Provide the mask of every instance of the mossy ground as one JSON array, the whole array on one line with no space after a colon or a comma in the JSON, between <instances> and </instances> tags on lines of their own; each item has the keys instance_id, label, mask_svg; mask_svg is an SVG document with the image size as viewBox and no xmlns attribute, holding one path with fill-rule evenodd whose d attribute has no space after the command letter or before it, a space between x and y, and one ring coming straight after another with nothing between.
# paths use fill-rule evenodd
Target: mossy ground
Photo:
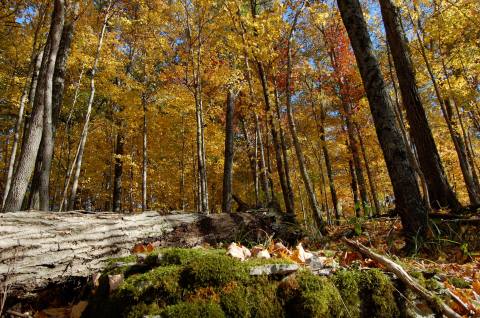
<instances>
[{"instance_id":1,"label":"mossy ground","mask_svg":"<svg viewBox=\"0 0 480 318\"><path fill-rule=\"evenodd\" d=\"M107 268L100 280L101 285L92 296L83 317L126 317L130 318L150 316L167 317L259 317L263 318L278 317L395 317L400 315L395 299L395 290L389 278L377 270L357 271L340 271L329 278L316 276L306 270L302 270L286 278L248 275L250 268L259 265L291 262L283 259L255 260L242 262L225 255L225 250L207 249L159 249L148 255L144 265L133 270L129 268ZM108 290L108 274L123 273L125 278L122 284L111 294ZM116 260L109 264L120 262Z\"/></svg>"}]
</instances>

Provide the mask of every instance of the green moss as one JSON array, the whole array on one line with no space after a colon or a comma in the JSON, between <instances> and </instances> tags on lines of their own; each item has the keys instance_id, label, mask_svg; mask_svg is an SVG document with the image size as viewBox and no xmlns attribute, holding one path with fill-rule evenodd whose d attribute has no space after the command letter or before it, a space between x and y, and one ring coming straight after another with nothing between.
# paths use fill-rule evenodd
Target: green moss
<instances>
[{"instance_id":1,"label":"green moss","mask_svg":"<svg viewBox=\"0 0 480 318\"><path fill-rule=\"evenodd\" d=\"M139 303L139 304L133 306L129 311L126 317L129 318L142 318L146 316L160 315L161 311L159 307L156 303L148 304L143 303Z\"/></svg>"},{"instance_id":2,"label":"green moss","mask_svg":"<svg viewBox=\"0 0 480 318\"><path fill-rule=\"evenodd\" d=\"M384 273L377 269L367 270L362 272L360 284L362 301L362 316L367 317L371 316L380 317L397 317L400 315L400 311L395 300L395 289L389 277L387 277Z\"/></svg>"},{"instance_id":3,"label":"green moss","mask_svg":"<svg viewBox=\"0 0 480 318\"><path fill-rule=\"evenodd\" d=\"M172 266L158 267L146 273L133 275L127 278L119 287L112 296L114 298L118 298L133 301L153 302L156 299L161 299L162 303L169 304L178 301L181 297L181 290L178 283L181 267L173 265Z\"/></svg>"},{"instance_id":4,"label":"green moss","mask_svg":"<svg viewBox=\"0 0 480 318\"><path fill-rule=\"evenodd\" d=\"M158 265L164 266L171 265L185 265L191 261L198 258L202 257L213 256L218 256L225 255L226 251L223 249L195 249L173 248L166 248L164 249L160 249L150 254L146 259L150 259L154 258L158 259Z\"/></svg>"},{"instance_id":5,"label":"green moss","mask_svg":"<svg viewBox=\"0 0 480 318\"><path fill-rule=\"evenodd\" d=\"M180 284L182 287L190 290L201 287L215 286L221 286L233 281L247 281L250 277L245 267L237 260L225 255L212 254L210 255L202 255L191 260L187 263L181 273L180 280Z\"/></svg>"},{"instance_id":6,"label":"green moss","mask_svg":"<svg viewBox=\"0 0 480 318\"><path fill-rule=\"evenodd\" d=\"M349 313L349 317L360 317L361 311L360 282L361 278L361 274L359 271L351 270L343 270L336 273L332 278L332 280L339 291L343 301Z\"/></svg>"},{"instance_id":7,"label":"green moss","mask_svg":"<svg viewBox=\"0 0 480 318\"><path fill-rule=\"evenodd\" d=\"M452 277L448 279L448 282L454 286L458 288L469 288L471 287L471 283L461 278L456 277Z\"/></svg>"},{"instance_id":8,"label":"green moss","mask_svg":"<svg viewBox=\"0 0 480 318\"><path fill-rule=\"evenodd\" d=\"M341 295L332 281L325 277L316 276L308 271L300 271L294 276L292 276L282 281L278 289L278 296L282 301L284 305L285 315L288 317L345 317L349 316Z\"/></svg>"},{"instance_id":9,"label":"green moss","mask_svg":"<svg viewBox=\"0 0 480 318\"><path fill-rule=\"evenodd\" d=\"M279 298L277 296L278 282L274 281L270 281L267 277L259 277L253 280L253 283L249 284L247 290L247 297L250 310L250 317L261 318L270 318L283 317L284 313L282 305Z\"/></svg>"},{"instance_id":10,"label":"green moss","mask_svg":"<svg viewBox=\"0 0 480 318\"><path fill-rule=\"evenodd\" d=\"M248 292L246 287L235 282L234 282L222 288L220 295L220 302L221 306L227 317L237 318L246 317L250 317L250 306L247 298Z\"/></svg>"},{"instance_id":11,"label":"green moss","mask_svg":"<svg viewBox=\"0 0 480 318\"><path fill-rule=\"evenodd\" d=\"M177 304L168 306L160 313L160 317L165 318L216 318L221 318L226 317L219 304L211 302L205 303L194 303L182 302Z\"/></svg>"}]
</instances>

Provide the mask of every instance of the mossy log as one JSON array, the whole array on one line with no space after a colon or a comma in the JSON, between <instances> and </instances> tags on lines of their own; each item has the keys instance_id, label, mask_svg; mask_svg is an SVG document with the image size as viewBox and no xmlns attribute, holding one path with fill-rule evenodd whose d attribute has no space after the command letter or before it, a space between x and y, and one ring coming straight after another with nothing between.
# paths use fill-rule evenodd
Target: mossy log
<instances>
[{"instance_id":1,"label":"mossy log","mask_svg":"<svg viewBox=\"0 0 480 318\"><path fill-rule=\"evenodd\" d=\"M16 296L28 292L37 291L56 284L60 284L74 277L85 277L103 268L107 258L127 256L135 244L152 242L159 246L178 246L189 247L206 243L214 244L220 241L239 240L257 232L272 234L279 232L276 214L255 213L217 214L208 216L195 213L178 213L162 215L154 211L136 214L65 212L60 213L52 212L27 211L0 214L0 283L9 285L9 294Z\"/></svg>"}]
</instances>

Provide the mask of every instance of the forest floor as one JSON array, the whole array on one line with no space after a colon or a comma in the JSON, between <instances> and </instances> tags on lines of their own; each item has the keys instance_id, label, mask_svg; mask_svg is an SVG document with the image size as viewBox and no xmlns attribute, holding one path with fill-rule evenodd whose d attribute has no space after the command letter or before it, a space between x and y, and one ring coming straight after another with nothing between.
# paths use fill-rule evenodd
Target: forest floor
<instances>
[{"instance_id":1,"label":"forest floor","mask_svg":"<svg viewBox=\"0 0 480 318\"><path fill-rule=\"evenodd\" d=\"M404 256L401 222L398 218L379 218L370 220L356 220L328 228L329 236L313 240L303 238L300 245L292 245L268 235L260 241L245 241L232 244L226 242L213 246L206 244L185 248L159 248L152 242L134 245L131 255L120 259L112 259L103 272L94 275L88 286L84 286L67 302L57 299L39 309L11 308L5 317L143 317L147 315L158 317L278 317L296 315L307 317L434 317L434 313L424 301L406 288L384 265L351 248L344 238L354 240L399 264L419 284L440 298L461 317L480 317L480 249L478 237L478 225L467 225L436 223L442 238L432 238L416 255ZM269 259L258 255L267 253Z\"/></svg>"}]
</instances>

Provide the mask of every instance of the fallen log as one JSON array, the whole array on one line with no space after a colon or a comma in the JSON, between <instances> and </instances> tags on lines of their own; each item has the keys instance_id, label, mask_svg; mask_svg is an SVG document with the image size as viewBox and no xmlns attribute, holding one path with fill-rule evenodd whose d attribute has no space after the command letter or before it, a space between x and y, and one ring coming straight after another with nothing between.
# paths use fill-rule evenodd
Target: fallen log
<instances>
[{"instance_id":1,"label":"fallen log","mask_svg":"<svg viewBox=\"0 0 480 318\"><path fill-rule=\"evenodd\" d=\"M221 214L204 215L196 213L178 213L163 215L152 211L139 214L99 213L26 211L0 214L0 283L9 287L9 294L15 297L44 289L48 286L58 285L74 277L85 277L102 269L107 259L129 255L136 243L152 243L156 246L176 246L189 247L206 243L213 244L224 241L238 240L243 237L253 241L258 234L282 236L282 232L287 233L282 227L278 215L272 212Z\"/></svg>"},{"instance_id":2,"label":"fallen log","mask_svg":"<svg viewBox=\"0 0 480 318\"><path fill-rule=\"evenodd\" d=\"M386 257L376 253L359 242L345 238L344 241L350 246L364 255L383 265L388 270L397 276L399 280L425 300L432 310L436 311L450 318L461 318L461 316L450 307L443 302L439 297L422 286L399 265Z\"/></svg>"}]
</instances>

